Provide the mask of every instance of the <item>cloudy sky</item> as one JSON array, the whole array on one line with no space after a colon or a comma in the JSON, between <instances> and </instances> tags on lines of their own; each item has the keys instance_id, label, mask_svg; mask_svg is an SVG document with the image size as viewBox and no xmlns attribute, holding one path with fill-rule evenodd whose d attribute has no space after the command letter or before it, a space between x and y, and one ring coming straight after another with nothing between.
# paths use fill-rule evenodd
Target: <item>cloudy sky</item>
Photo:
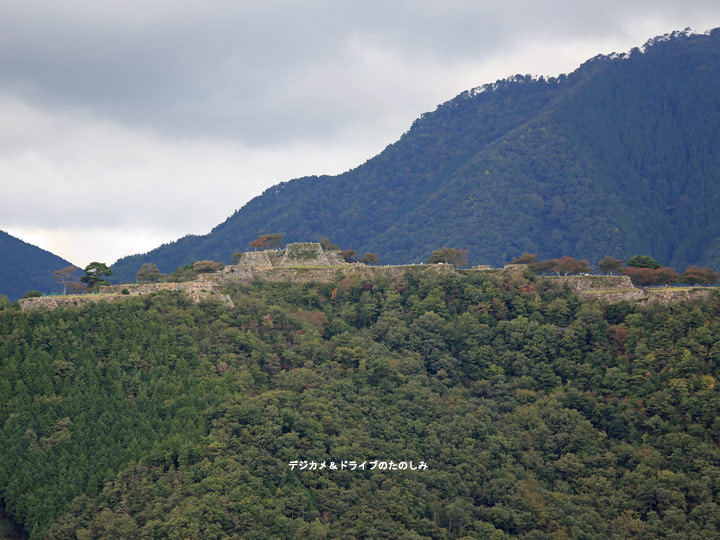
<instances>
[{"instance_id":1,"label":"cloudy sky","mask_svg":"<svg viewBox=\"0 0 720 540\"><path fill-rule=\"evenodd\" d=\"M357 166L399 138L416 117L467 89L514 74L555 75L569 72L595 54L627 51L652 37L689 27L700 33L720 25L720 3L716 0L674 0L585 2L576 0L363 0L203 0L0 0L0 228L82 266L94 260L110 263L124 255L143 252L189 233L203 234L272 184L308 174L335 174Z\"/></svg>"}]
</instances>

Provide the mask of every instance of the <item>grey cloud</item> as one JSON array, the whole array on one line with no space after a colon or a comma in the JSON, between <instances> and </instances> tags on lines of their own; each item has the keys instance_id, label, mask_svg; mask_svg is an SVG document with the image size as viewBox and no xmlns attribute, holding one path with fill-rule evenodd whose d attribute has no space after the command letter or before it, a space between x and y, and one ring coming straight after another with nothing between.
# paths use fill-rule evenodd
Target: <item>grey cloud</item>
<instances>
[{"instance_id":1,"label":"grey cloud","mask_svg":"<svg viewBox=\"0 0 720 540\"><path fill-rule=\"evenodd\" d=\"M264 1L156 2L15 2L4 8L0 23L0 89L49 107L80 107L129 125L142 125L167 134L229 137L259 144L310 137L330 137L349 123L378 119L402 99L416 107L453 97L433 79L436 69L471 62L480 63L505 51L517 51L534 39L556 41L626 34L628 20L656 16L680 20L683 12L706 13L717 25L719 9L715 1L695 1L681 7L670 1L585 3L565 0L543 3L534 1L482 2L467 0L382 2L374 0L363 2L329 0L297 2ZM371 62L363 62L362 47L392 54L398 66L409 65L404 86ZM376 96L383 92L395 92L384 101ZM358 98L353 102L346 99L348 94ZM476 80L477 85L492 81Z\"/></svg>"},{"instance_id":2,"label":"grey cloud","mask_svg":"<svg viewBox=\"0 0 720 540\"><path fill-rule=\"evenodd\" d=\"M123 0L4 0L0 6L0 196L6 210L0 215L0 229L13 231L77 263L116 258L189 233L204 233L271 184L306 174L334 174L358 165L393 141L420 115L465 89L519 72L550 75L573 69L589 56L637 46L653 35L691 26L700 31L720 25L720 7L715 0L606 1L602 2L515 0L364 0L256 0L146 0L138 2Z\"/></svg>"}]
</instances>

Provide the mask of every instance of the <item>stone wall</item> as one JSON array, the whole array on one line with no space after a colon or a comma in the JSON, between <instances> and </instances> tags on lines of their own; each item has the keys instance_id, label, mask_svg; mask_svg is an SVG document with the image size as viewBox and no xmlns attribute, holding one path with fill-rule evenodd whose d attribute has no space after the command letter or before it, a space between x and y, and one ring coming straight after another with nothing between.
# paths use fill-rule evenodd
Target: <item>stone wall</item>
<instances>
[{"instance_id":1,"label":"stone wall","mask_svg":"<svg viewBox=\"0 0 720 540\"><path fill-rule=\"evenodd\" d=\"M225 267L222 274L213 273L199 274L196 280L207 283L218 283L225 279L244 279L242 278L252 279L253 271L253 267L241 265L233 265Z\"/></svg>"},{"instance_id":2,"label":"stone wall","mask_svg":"<svg viewBox=\"0 0 720 540\"><path fill-rule=\"evenodd\" d=\"M578 294L583 299L600 299L605 302L612 303L623 301L630 301L667 304L682 301L695 301L709 298L714 292L720 290L716 287L689 287L685 288L661 287L638 288L633 285L629 276L573 276L549 277L549 279L567 284L570 289Z\"/></svg>"},{"instance_id":3,"label":"stone wall","mask_svg":"<svg viewBox=\"0 0 720 540\"><path fill-rule=\"evenodd\" d=\"M122 290L127 290L130 295L143 295L162 290L169 290L174 291L181 290L196 289L200 290L201 286L195 281L178 283L173 282L163 283L120 284L100 287L101 295L112 294L122 294Z\"/></svg>"},{"instance_id":4,"label":"stone wall","mask_svg":"<svg viewBox=\"0 0 720 540\"><path fill-rule=\"evenodd\" d=\"M330 265L342 265L347 264L339 250L327 250L325 254Z\"/></svg>"},{"instance_id":5,"label":"stone wall","mask_svg":"<svg viewBox=\"0 0 720 540\"><path fill-rule=\"evenodd\" d=\"M330 264L324 251L319 243L291 243L286 246L285 253L279 266L329 266Z\"/></svg>"},{"instance_id":6,"label":"stone wall","mask_svg":"<svg viewBox=\"0 0 720 540\"><path fill-rule=\"evenodd\" d=\"M324 251L319 243L306 242L304 243L290 243L284 249L244 252L235 266L248 267L255 267L294 266L322 266L343 265L347 264L338 250ZM225 272L231 271L226 266Z\"/></svg>"},{"instance_id":7,"label":"stone wall","mask_svg":"<svg viewBox=\"0 0 720 540\"><path fill-rule=\"evenodd\" d=\"M605 302L612 303L623 301L639 301L647 299L648 293L643 289L634 287L628 276L614 276L591 275L587 276L551 276L545 278L567 285L570 290L576 293L583 299L599 299Z\"/></svg>"},{"instance_id":8,"label":"stone wall","mask_svg":"<svg viewBox=\"0 0 720 540\"><path fill-rule=\"evenodd\" d=\"M251 268L245 267L230 267L235 270L218 274L202 274L203 281L210 286L221 287L223 283L237 281L248 283L256 280L276 282L309 283L313 282L330 283L347 276L370 280L378 276L397 277L411 271L425 272L430 271L441 273L451 273L455 271L452 265L446 264L391 266L368 266L361 264L346 264L342 267L330 266L260 267Z\"/></svg>"},{"instance_id":9,"label":"stone wall","mask_svg":"<svg viewBox=\"0 0 720 540\"><path fill-rule=\"evenodd\" d=\"M594 290L627 290L636 289L628 276L614 276L591 275L587 276L550 276L547 278L568 285L569 289L575 292L582 292Z\"/></svg>"},{"instance_id":10,"label":"stone wall","mask_svg":"<svg viewBox=\"0 0 720 540\"><path fill-rule=\"evenodd\" d=\"M238 262L238 265L243 266L272 266L268 251L258 251L244 252L242 256Z\"/></svg>"},{"instance_id":11,"label":"stone wall","mask_svg":"<svg viewBox=\"0 0 720 540\"><path fill-rule=\"evenodd\" d=\"M285 253L285 249L281 249L277 250L267 250L268 258L272 266L276 266L280 264Z\"/></svg>"},{"instance_id":12,"label":"stone wall","mask_svg":"<svg viewBox=\"0 0 720 540\"><path fill-rule=\"evenodd\" d=\"M709 299L713 294L718 292L720 289L716 287L703 287L673 288L669 287L667 288L652 288L647 290L648 294L648 302L657 302L665 305L676 302L683 301L693 301Z\"/></svg>"},{"instance_id":13,"label":"stone wall","mask_svg":"<svg viewBox=\"0 0 720 540\"><path fill-rule=\"evenodd\" d=\"M512 274L521 274L528 268L528 264L515 264L509 263L504 266L503 269L504 272Z\"/></svg>"},{"instance_id":14,"label":"stone wall","mask_svg":"<svg viewBox=\"0 0 720 540\"><path fill-rule=\"evenodd\" d=\"M648 293L642 289L636 288L629 290L606 291L594 290L577 291L577 294L582 298L587 300L598 299L608 303L615 303L623 301L643 301L648 299Z\"/></svg>"},{"instance_id":15,"label":"stone wall","mask_svg":"<svg viewBox=\"0 0 720 540\"><path fill-rule=\"evenodd\" d=\"M164 290L183 291L196 303L206 300L214 300L230 307L235 307L230 297L222 292L225 285L234 282L250 283L256 280L274 282L311 283L331 283L347 277L364 280L371 280L380 276L397 278L413 272L455 273L454 267L449 264L424 264L397 266L371 266L347 263L341 266L317 265L273 266L268 265L255 267L241 264L227 267L221 272L199 274L196 281L179 283L125 284L102 287L100 295L54 296L18 300L21 309L72 307L100 301L115 302ZM642 289L634 287L628 276L566 276L545 278L565 284L584 299L599 299L606 302L635 301L658 302L664 304L686 300L695 300L708 298L720 289L703 287L683 288L662 288ZM123 294L122 290L127 290L128 294Z\"/></svg>"},{"instance_id":16,"label":"stone wall","mask_svg":"<svg viewBox=\"0 0 720 540\"><path fill-rule=\"evenodd\" d=\"M103 301L114 302L128 299L129 295L119 295L90 294L86 295L50 296L31 298L24 298L17 301L23 311L34 309L44 308L51 310L60 307L75 307Z\"/></svg>"},{"instance_id":17,"label":"stone wall","mask_svg":"<svg viewBox=\"0 0 720 540\"><path fill-rule=\"evenodd\" d=\"M214 289L215 283L194 282L176 283L124 284L101 287L101 294L93 294L58 296L50 296L22 299L17 302L23 310L40 308L53 309L60 307L72 307L85 305L101 301L114 302L126 300L134 297L152 294L163 290L178 291L184 291L194 303L198 303L205 300L211 300L219 302L229 307L235 307L229 295L215 292ZM127 290L129 294L123 294L122 290Z\"/></svg>"}]
</instances>

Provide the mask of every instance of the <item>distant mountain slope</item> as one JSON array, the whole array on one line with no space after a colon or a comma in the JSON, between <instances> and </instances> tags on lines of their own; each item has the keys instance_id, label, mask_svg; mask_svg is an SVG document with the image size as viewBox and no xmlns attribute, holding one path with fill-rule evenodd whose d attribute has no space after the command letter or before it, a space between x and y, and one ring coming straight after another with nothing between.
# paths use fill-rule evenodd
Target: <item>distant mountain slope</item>
<instances>
[{"instance_id":1,"label":"distant mountain slope","mask_svg":"<svg viewBox=\"0 0 720 540\"><path fill-rule=\"evenodd\" d=\"M39 290L43 292L48 292L61 290L60 286L53 281L53 271L70 265L71 263L47 251L27 243L0 230L0 293L5 295L12 300L20 298L29 290Z\"/></svg>"},{"instance_id":2,"label":"distant mountain slope","mask_svg":"<svg viewBox=\"0 0 720 540\"><path fill-rule=\"evenodd\" d=\"M606 254L626 258L637 253L650 253L665 264L681 268L691 263L720 267L720 220L715 219L720 200L720 28L705 36L678 32L655 39L628 54L593 57L569 76L548 79L517 76L464 93L419 118L401 139L364 164L339 176L308 177L282 183L256 197L207 235L187 237L147 253L123 258L113 265L117 279L131 279L144 261L156 262L164 272L198 259L211 258L228 261L232 252L243 248L261 232L283 232L287 241L316 240L326 236L345 247L376 252L384 263L420 261L441 245L468 248L471 263L499 264L526 251L549 257L568 255L589 259L593 263Z\"/></svg>"}]
</instances>

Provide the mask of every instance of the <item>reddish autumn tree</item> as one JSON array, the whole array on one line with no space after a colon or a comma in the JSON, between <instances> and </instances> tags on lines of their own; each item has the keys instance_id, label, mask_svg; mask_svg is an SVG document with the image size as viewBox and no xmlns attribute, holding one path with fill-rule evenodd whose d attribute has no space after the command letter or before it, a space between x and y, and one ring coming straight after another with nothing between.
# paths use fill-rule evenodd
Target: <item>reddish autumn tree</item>
<instances>
[{"instance_id":1,"label":"reddish autumn tree","mask_svg":"<svg viewBox=\"0 0 720 540\"><path fill-rule=\"evenodd\" d=\"M81 269L73 265L69 265L58 270L53 270L53 276L56 282L63 286L63 295L65 295L68 287L71 283L78 283L81 278L73 273Z\"/></svg>"},{"instance_id":2,"label":"reddish autumn tree","mask_svg":"<svg viewBox=\"0 0 720 540\"><path fill-rule=\"evenodd\" d=\"M280 233L273 233L269 234L261 235L265 240L266 245L268 249L277 249L283 246L283 239L284 235Z\"/></svg>"},{"instance_id":3,"label":"reddish autumn tree","mask_svg":"<svg viewBox=\"0 0 720 540\"><path fill-rule=\"evenodd\" d=\"M673 283L678 283L680 278L679 274L672 268L662 267L654 270L654 283L660 285L665 285Z\"/></svg>"},{"instance_id":4,"label":"reddish autumn tree","mask_svg":"<svg viewBox=\"0 0 720 540\"><path fill-rule=\"evenodd\" d=\"M656 275L655 277L655 272L652 268L644 267L646 268L636 267L626 267L622 269L622 274L630 277L633 285L642 286L647 286L655 283Z\"/></svg>"},{"instance_id":5,"label":"reddish autumn tree","mask_svg":"<svg viewBox=\"0 0 720 540\"><path fill-rule=\"evenodd\" d=\"M551 260L540 261L528 264L530 269L537 274L541 274L552 273L557 272L557 267L559 263L559 259L549 259Z\"/></svg>"},{"instance_id":6,"label":"reddish autumn tree","mask_svg":"<svg viewBox=\"0 0 720 540\"><path fill-rule=\"evenodd\" d=\"M684 283L706 285L712 285L717 283L720 276L718 273L713 271L709 268L700 268L696 266L690 266L684 271L680 277L680 281Z\"/></svg>"},{"instance_id":7,"label":"reddish autumn tree","mask_svg":"<svg viewBox=\"0 0 720 540\"><path fill-rule=\"evenodd\" d=\"M250 242L249 245L255 249L276 249L282 247L282 240L284 235L279 233L270 233L261 235L256 239Z\"/></svg>"},{"instance_id":8,"label":"reddish autumn tree","mask_svg":"<svg viewBox=\"0 0 720 540\"><path fill-rule=\"evenodd\" d=\"M617 325L612 325L614 326L609 326L606 330L611 341L619 350L623 350L625 344L627 340L628 334L627 328Z\"/></svg>"},{"instance_id":9,"label":"reddish autumn tree","mask_svg":"<svg viewBox=\"0 0 720 540\"><path fill-rule=\"evenodd\" d=\"M261 236L256 239L250 242L249 245L251 247L255 250L260 249L266 249L267 245L265 238Z\"/></svg>"},{"instance_id":10,"label":"reddish autumn tree","mask_svg":"<svg viewBox=\"0 0 720 540\"><path fill-rule=\"evenodd\" d=\"M589 261L585 260L578 260L568 256L563 256L557 264L556 268L558 272L566 276L568 275L586 273L590 271Z\"/></svg>"},{"instance_id":11,"label":"reddish autumn tree","mask_svg":"<svg viewBox=\"0 0 720 540\"><path fill-rule=\"evenodd\" d=\"M71 281L67 283L67 290L71 295L82 294L86 292L87 288L86 284L79 282Z\"/></svg>"}]
</instances>

